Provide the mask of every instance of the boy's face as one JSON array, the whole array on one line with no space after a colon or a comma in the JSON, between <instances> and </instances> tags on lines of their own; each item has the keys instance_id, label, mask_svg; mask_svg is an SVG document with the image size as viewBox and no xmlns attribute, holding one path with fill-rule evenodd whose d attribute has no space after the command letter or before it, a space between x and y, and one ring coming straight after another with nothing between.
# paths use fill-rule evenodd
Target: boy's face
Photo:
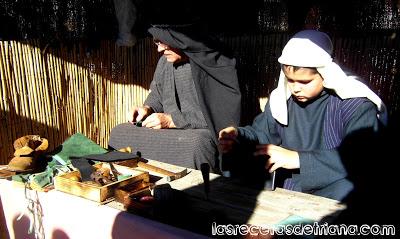
<instances>
[{"instance_id":1,"label":"boy's face","mask_svg":"<svg viewBox=\"0 0 400 239\"><path fill-rule=\"evenodd\" d=\"M288 85L292 95L297 101L302 102L306 102L313 99L319 95L322 91L324 87L323 86L323 79L319 73L315 69L311 68L298 68L296 69L292 66L284 66L283 71L288 81Z\"/></svg>"}]
</instances>

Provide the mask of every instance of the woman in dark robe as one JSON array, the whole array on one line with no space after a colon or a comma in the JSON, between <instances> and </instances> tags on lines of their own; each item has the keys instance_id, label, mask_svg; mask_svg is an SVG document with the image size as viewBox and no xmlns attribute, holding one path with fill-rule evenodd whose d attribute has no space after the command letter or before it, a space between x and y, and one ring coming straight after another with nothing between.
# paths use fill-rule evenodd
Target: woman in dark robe
<instances>
[{"instance_id":1,"label":"woman in dark robe","mask_svg":"<svg viewBox=\"0 0 400 239\"><path fill-rule=\"evenodd\" d=\"M237 76L235 59L223 53L217 42L205 37L205 32L197 27L195 24L177 26L165 25L152 26L149 31L152 35L158 51L163 54L159 60L150 88L150 92L143 106L133 108L128 119L129 123L118 125L112 130L109 142L111 148L117 149L129 146L135 151L141 151L142 157L191 168L200 169L200 164L207 163L213 172L219 172L217 142L217 132L227 126L239 124L241 97ZM141 127L137 127L137 122L141 123Z\"/></svg>"}]
</instances>

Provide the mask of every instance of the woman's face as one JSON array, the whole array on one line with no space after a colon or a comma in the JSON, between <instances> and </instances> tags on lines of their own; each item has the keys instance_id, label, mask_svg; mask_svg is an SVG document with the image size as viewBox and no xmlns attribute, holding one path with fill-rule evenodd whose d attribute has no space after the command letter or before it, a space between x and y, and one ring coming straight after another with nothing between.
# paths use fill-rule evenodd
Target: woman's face
<instances>
[{"instance_id":1,"label":"woman's face","mask_svg":"<svg viewBox=\"0 0 400 239\"><path fill-rule=\"evenodd\" d=\"M300 102L306 102L313 99L318 96L319 96L323 89L323 79L316 69L312 68L303 68L301 67L296 69L292 66L284 66L283 71L287 79L289 88L293 97Z\"/></svg>"},{"instance_id":2,"label":"woman's face","mask_svg":"<svg viewBox=\"0 0 400 239\"><path fill-rule=\"evenodd\" d=\"M182 54L184 53L178 49L172 48L170 46L159 41L154 41L157 46L157 51L161 53L162 52L167 61L176 64L174 63L179 63L187 60L187 59L186 55Z\"/></svg>"}]
</instances>

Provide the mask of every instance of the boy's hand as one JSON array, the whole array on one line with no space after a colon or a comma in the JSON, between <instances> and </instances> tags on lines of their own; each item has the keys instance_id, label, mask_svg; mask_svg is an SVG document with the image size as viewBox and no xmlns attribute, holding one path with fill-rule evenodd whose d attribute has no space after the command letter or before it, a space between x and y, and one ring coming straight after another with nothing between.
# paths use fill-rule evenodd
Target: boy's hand
<instances>
[{"instance_id":1,"label":"boy's hand","mask_svg":"<svg viewBox=\"0 0 400 239\"><path fill-rule=\"evenodd\" d=\"M218 141L219 139L219 144L218 146L220 150L221 153L226 153L231 152L234 146L237 142L238 131L237 130L235 127L228 127L224 129L223 129L219 132L219 136Z\"/></svg>"},{"instance_id":2,"label":"boy's hand","mask_svg":"<svg viewBox=\"0 0 400 239\"><path fill-rule=\"evenodd\" d=\"M258 145L256 146L256 150L254 154L255 156L262 155L267 155L270 157L269 158L266 165L266 169L268 169L270 173L275 171L275 170L279 168L294 169L300 168L300 164L299 155L297 151L295 151L289 150L279 146L271 144L268 144L264 145Z\"/></svg>"}]
</instances>

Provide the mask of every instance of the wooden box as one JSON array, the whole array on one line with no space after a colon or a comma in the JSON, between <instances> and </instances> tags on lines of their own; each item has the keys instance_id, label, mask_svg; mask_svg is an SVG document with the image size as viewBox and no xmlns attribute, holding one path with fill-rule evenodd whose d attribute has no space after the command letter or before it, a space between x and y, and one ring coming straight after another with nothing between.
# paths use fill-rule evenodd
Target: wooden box
<instances>
[{"instance_id":1,"label":"wooden box","mask_svg":"<svg viewBox=\"0 0 400 239\"><path fill-rule=\"evenodd\" d=\"M111 197L113 197L117 188L126 185L131 184L138 181L149 182L149 173L118 165L114 165L115 169L122 174L130 174L131 176L127 178L118 181L102 186L98 185L94 183L86 182L80 182L73 179L80 176L79 171L74 171L55 177L54 184L55 189L64 192L79 196L88 199L98 202L102 202ZM104 163L100 167L109 167L109 165Z\"/></svg>"},{"instance_id":2,"label":"wooden box","mask_svg":"<svg viewBox=\"0 0 400 239\"><path fill-rule=\"evenodd\" d=\"M115 190L115 196L114 196L116 201L122 203L125 209L130 210L148 211L152 206L152 202L141 201L141 198L145 196L152 198L151 189L154 185L154 184L148 182L142 181L137 181L137 182L120 187Z\"/></svg>"}]
</instances>

